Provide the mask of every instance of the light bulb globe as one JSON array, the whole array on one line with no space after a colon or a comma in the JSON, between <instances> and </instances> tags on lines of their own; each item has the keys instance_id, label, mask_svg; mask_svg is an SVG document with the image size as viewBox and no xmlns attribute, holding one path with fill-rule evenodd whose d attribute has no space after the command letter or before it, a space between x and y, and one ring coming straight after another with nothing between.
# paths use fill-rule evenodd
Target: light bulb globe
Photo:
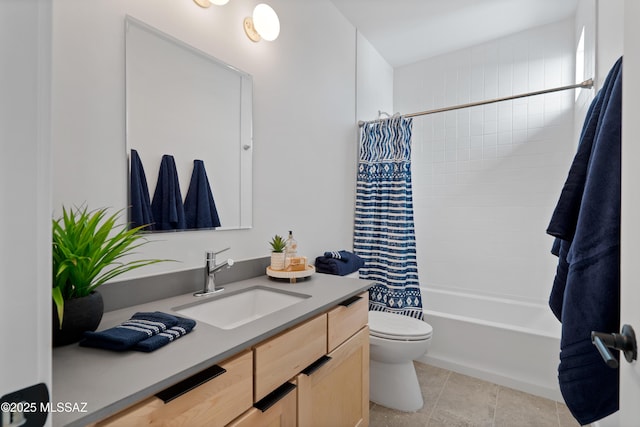
<instances>
[{"instance_id":1,"label":"light bulb globe","mask_svg":"<svg viewBox=\"0 0 640 427\"><path fill-rule=\"evenodd\" d=\"M252 18L255 29L264 40L271 41L275 40L278 36L280 31L280 26L279 19L275 11L267 4L258 4L254 9Z\"/></svg>"}]
</instances>

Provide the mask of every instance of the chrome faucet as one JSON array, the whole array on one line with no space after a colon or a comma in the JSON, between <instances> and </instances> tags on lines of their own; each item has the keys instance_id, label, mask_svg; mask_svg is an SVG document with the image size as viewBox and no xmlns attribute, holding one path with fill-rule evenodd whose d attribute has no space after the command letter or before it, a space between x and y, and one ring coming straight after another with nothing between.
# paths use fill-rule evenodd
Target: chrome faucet
<instances>
[{"instance_id":1,"label":"chrome faucet","mask_svg":"<svg viewBox=\"0 0 640 427\"><path fill-rule=\"evenodd\" d=\"M215 284L215 273L224 268L224 267L229 268L234 265L234 261L230 258L220 264L216 264L216 255L221 253L230 249L229 247L216 252L212 251L208 251L205 253L206 257L206 263L204 273L204 287L202 291L194 293L194 296L204 296L213 294L224 290L224 288L220 288L216 289Z\"/></svg>"}]
</instances>

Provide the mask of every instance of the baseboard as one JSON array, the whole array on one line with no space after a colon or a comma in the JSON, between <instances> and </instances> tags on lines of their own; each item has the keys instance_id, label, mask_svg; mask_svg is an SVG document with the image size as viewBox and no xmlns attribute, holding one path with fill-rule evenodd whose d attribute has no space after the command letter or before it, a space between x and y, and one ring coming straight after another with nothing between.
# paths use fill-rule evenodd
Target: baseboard
<instances>
[{"instance_id":1,"label":"baseboard","mask_svg":"<svg viewBox=\"0 0 640 427\"><path fill-rule=\"evenodd\" d=\"M438 358L434 358L428 354L417 360L417 361L473 377L500 385L559 402L564 402L559 389L554 389L526 382L516 379L504 376L497 373L479 369L473 367L452 362Z\"/></svg>"},{"instance_id":2,"label":"baseboard","mask_svg":"<svg viewBox=\"0 0 640 427\"><path fill-rule=\"evenodd\" d=\"M615 412L607 417L592 423L591 424L592 427L618 427L622 424L620 424L619 412Z\"/></svg>"}]
</instances>

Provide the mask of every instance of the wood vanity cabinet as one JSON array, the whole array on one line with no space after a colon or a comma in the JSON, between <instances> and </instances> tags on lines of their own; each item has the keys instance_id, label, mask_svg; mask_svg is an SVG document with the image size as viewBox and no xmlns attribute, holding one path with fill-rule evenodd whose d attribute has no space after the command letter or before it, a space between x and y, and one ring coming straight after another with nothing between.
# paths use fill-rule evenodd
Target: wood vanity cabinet
<instances>
[{"instance_id":1,"label":"wood vanity cabinet","mask_svg":"<svg viewBox=\"0 0 640 427\"><path fill-rule=\"evenodd\" d=\"M268 427L367 427L369 422L369 358L368 297L366 293L350 298L331 310L286 330L219 364L226 372L167 402L154 396L94 425L97 426L190 426Z\"/></svg>"},{"instance_id":2,"label":"wood vanity cabinet","mask_svg":"<svg viewBox=\"0 0 640 427\"><path fill-rule=\"evenodd\" d=\"M328 312L328 344L329 352L323 364L310 372L305 370L297 376L298 394L298 426L303 427L351 427L355 426L364 427L369 425L369 330L367 325L368 319L368 297L366 293L345 302Z\"/></svg>"},{"instance_id":3,"label":"wood vanity cabinet","mask_svg":"<svg viewBox=\"0 0 640 427\"><path fill-rule=\"evenodd\" d=\"M167 402L156 396L147 399L121 412L95 424L96 427L171 426L223 426L230 422L239 414L252 407L253 401L252 397L253 367L253 353L247 350L217 365L226 371L222 374Z\"/></svg>"},{"instance_id":4,"label":"wood vanity cabinet","mask_svg":"<svg viewBox=\"0 0 640 427\"><path fill-rule=\"evenodd\" d=\"M288 379L297 384L297 389L278 402L288 399L282 406L273 407L263 413L253 409L230 424L234 427L278 426L287 427L297 426L302 427L367 427L369 422L369 331L367 326L368 318L368 293L348 299L327 312L261 343L254 347L254 395L258 401Z\"/></svg>"},{"instance_id":5,"label":"wood vanity cabinet","mask_svg":"<svg viewBox=\"0 0 640 427\"><path fill-rule=\"evenodd\" d=\"M338 347L328 355L331 359L319 369L309 374L302 373L297 376L298 390L298 425L306 427L340 427L367 426L369 422L369 334L368 327L364 327L354 336Z\"/></svg>"},{"instance_id":6,"label":"wood vanity cabinet","mask_svg":"<svg viewBox=\"0 0 640 427\"><path fill-rule=\"evenodd\" d=\"M295 389L293 389L267 409L263 411L255 407L247 411L228 425L228 427L297 427L297 397Z\"/></svg>"},{"instance_id":7,"label":"wood vanity cabinet","mask_svg":"<svg viewBox=\"0 0 640 427\"><path fill-rule=\"evenodd\" d=\"M327 353L327 314L323 314L287 330L259 344L254 347L254 401L258 401L287 381L294 377L305 368Z\"/></svg>"}]
</instances>

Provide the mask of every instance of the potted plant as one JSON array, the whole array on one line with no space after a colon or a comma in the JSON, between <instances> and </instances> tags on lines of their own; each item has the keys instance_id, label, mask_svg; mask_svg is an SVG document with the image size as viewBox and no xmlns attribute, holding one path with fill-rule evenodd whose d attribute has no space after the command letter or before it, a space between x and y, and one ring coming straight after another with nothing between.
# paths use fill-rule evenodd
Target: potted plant
<instances>
[{"instance_id":1,"label":"potted plant","mask_svg":"<svg viewBox=\"0 0 640 427\"><path fill-rule=\"evenodd\" d=\"M283 270L285 267L285 254L286 242L281 235L275 235L269 243L270 243L272 251L271 254L271 263L270 268L273 270Z\"/></svg>"},{"instance_id":2,"label":"potted plant","mask_svg":"<svg viewBox=\"0 0 640 427\"><path fill-rule=\"evenodd\" d=\"M86 207L67 210L63 206L63 216L52 220L52 278L53 316L53 346L69 344L78 341L84 331L96 329L102 317L104 305L101 296L96 290L100 285L121 274L134 269L166 260L144 260L124 261L123 257L135 249L147 243L141 232L146 225L129 229L126 224L116 225L121 210L108 217L106 208L89 211Z\"/></svg>"}]
</instances>

